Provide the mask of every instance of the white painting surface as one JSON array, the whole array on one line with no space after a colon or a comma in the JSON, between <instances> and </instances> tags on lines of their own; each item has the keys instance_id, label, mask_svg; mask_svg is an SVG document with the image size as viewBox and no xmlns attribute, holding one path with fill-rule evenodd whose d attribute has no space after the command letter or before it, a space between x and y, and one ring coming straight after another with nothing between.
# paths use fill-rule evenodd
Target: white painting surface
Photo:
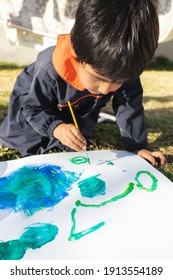
<instances>
[{"instance_id":1,"label":"white painting surface","mask_svg":"<svg viewBox=\"0 0 173 280\"><path fill-rule=\"evenodd\" d=\"M119 151L100 150L102 151L87 151L90 159L89 165L84 153L60 153L26 157L21 159L1 162L0 166L0 259L45 259L74 260L131 259L173 259L173 202L173 183L169 180L155 168L143 159L131 153Z\"/></svg>"}]
</instances>

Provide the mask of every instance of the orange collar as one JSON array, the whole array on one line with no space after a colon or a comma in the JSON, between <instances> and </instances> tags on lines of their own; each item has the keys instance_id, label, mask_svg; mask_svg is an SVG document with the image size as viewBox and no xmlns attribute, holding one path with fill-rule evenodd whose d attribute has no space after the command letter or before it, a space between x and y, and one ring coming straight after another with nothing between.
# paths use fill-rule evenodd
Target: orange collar
<instances>
[{"instance_id":1,"label":"orange collar","mask_svg":"<svg viewBox=\"0 0 173 280\"><path fill-rule=\"evenodd\" d=\"M60 76L68 83L77 89L81 91L85 89L83 85L80 81L77 74L77 62L76 58L72 56L71 50L72 48L70 40L70 35L68 34L64 34L66 35L59 35L58 37L57 44L53 52L52 57L53 64L55 69Z\"/></svg>"}]
</instances>

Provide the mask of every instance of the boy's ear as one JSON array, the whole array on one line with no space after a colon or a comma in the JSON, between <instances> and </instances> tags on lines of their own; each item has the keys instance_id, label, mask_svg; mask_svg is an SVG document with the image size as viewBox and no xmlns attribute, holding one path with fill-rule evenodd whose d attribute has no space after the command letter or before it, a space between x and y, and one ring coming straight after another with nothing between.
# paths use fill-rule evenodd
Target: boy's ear
<instances>
[{"instance_id":1,"label":"boy's ear","mask_svg":"<svg viewBox=\"0 0 173 280\"><path fill-rule=\"evenodd\" d=\"M73 48L72 43L71 46L71 53L73 57L77 59L77 56Z\"/></svg>"}]
</instances>

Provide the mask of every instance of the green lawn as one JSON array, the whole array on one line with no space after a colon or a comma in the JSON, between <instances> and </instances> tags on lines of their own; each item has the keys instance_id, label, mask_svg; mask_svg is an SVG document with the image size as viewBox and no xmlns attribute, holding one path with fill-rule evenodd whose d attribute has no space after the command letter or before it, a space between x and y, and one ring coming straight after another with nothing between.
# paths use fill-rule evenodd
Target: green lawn
<instances>
[{"instance_id":1,"label":"green lawn","mask_svg":"<svg viewBox=\"0 0 173 280\"><path fill-rule=\"evenodd\" d=\"M157 58L152 63L148 69L142 74L141 79L144 90L144 104L149 146L151 150L160 150L166 155L168 163L162 167L158 166L159 171L166 175L169 179L173 181L173 64L164 58ZM118 127L107 123L99 123L93 133L93 137L92 142L89 147L90 150L99 149L125 149L125 146L121 138ZM0 122L2 121L7 111L10 93L14 84L16 77L22 68L12 64L0 63ZM0 160L7 160L19 158L21 157L17 151L6 148L0 148ZM104 110L111 111L111 106L109 103Z\"/></svg>"}]
</instances>

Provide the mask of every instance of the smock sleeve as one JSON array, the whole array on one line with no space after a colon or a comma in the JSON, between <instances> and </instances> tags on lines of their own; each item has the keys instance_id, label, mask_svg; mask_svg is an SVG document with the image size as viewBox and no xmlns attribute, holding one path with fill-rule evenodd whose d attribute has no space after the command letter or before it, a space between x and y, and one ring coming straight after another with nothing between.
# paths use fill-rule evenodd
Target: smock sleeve
<instances>
[{"instance_id":1,"label":"smock sleeve","mask_svg":"<svg viewBox=\"0 0 173 280\"><path fill-rule=\"evenodd\" d=\"M46 137L48 136L52 137L55 127L62 123L63 121L60 116L57 106L58 102L58 88L55 82L51 80L51 79L47 74L43 72L43 73L39 75L35 75L35 76L30 86L29 92L23 97L22 107L21 110L24 117L31 127L40 134Z\"/></svg>"},{"instance_id":2,"label":"smock sleeve","mask_svg":"<svg viewBox=\"0 0 173 280\"><path fill-rule=\"evenodd\" d=\"M113 109L116 116L116 120L120 130L120 132L127 146L127 150L133 152L141 149L145 149L147 146L147 137L144 116L144 110L142 102L143 98L143 90L141 84L140 79L136 79L136 80L125 83L118 92L114 95L113 100Z\"/></svg>"}]
</instances>

